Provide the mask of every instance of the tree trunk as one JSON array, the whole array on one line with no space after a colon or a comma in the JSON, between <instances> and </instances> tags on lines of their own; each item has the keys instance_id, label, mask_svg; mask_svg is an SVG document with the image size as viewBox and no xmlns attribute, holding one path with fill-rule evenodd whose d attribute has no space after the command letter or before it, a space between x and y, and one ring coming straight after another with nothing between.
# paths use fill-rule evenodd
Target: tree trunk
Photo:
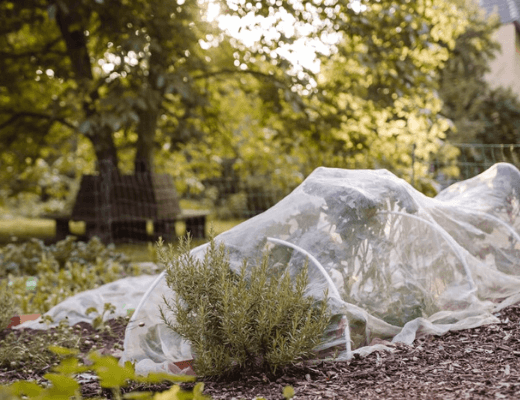
<instances>
[{"instance_id":1,"label":"tree trunk","mask_svg":"<svg viewBox=\"0 0 520 400\"><path fill-rule=\"evenodd\" d=\"M92 136L91 141L93 145L97 161L97 171L102 175L108 173L119 173L117 150L113 139L111 130L105 127L101 127Z\"/></svg>"},{"instance_id":2,"label":"tree trunk","mask_svg":"<svg viewBox=\"0 0 520 400\"><path fill-rule=\"evenodd\" d=\"M164 72L163 59L159 46L152 46L150 58L150 63L149 74L147 80L146 92L147 108L144 110L137 110L139 118L139 123L137 127L138 140L137 141L137 149L134 164L135 173L141 173L146 172L153 173L154 142L161 105L164 93L163 85L158 85L158 78Z\"/></svg>"},{"instance_id":3,"label":"tree trunk","mask_svg":"<svg viewBox=\"0 0 520 400\"><path fill-rule=\"evenodd\" d=\"M139 123L137 129L138 136L136 156L134 162L134 169L135 173L141 173L146 172L153 173L153 163L154 141L157 124L158 112L156 108L150 109L139 113Z\"/></svg>"},{"instance_id":4,"label":"tree trunk","mask_svg":"<svg viewBox=\"0 0 520 400\"><path fill-rule=\"evenodd\" d=\"M66 45L68 56L70 59L76 82L82 90L84 94L84 100L82 106L84 112L85 120L93 119L97 112L95 107L95 103L100 97L97 88L91 89L95 87L92 71L92 67L88 51L86 38L84 33L85 29L84 22L90 16L83 16L78 13L77 8L72 2L67 2L64 1L55 3L56 7L56 21ZM118 156L111 129L106 126L99 126L99 124L91 124L93 127L84 135L90 140L93 145L97 160L97 166L100 174L118 172Z\"/></svg>"}]
</instances>

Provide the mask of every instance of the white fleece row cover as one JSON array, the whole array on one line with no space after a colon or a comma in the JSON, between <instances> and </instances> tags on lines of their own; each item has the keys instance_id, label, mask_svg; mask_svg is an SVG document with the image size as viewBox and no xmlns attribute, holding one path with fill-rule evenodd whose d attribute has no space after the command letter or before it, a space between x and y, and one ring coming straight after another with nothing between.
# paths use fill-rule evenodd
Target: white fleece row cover
<instances>
[{"instance_id":1,"label":"white fleece row cover","mask_svg":"<svg viewBox=\"0 0 520 400\"><path fill-rule=\"evenodd\" d=\"M270 209L216 237L216 242L223 242L228 249L232 268L237 271L243 259L258 260L266 249L271 251L271 264L287 264L292 272L297 272L311 255L317 262L309 262L309 278L308 295L321 298L325 288L329 287L329 304L334 316L329 330L327 342L320 348L323 354L335 354L340 359L350 358L354 352L365 354L382 347L378 338L411 344L418 334L437 334L499 322L494 314L504 307L520 300L520 171L512 165L500 162L474 178L454 184L432 198L423 195L406 182L386 170L345 170L320 167L289 195ZM164 271L150 287L138 306L127 328L124 353L121 362L135 360L137 372L164 371L179 372L174 363L193 359L189 344L166 327L160 318L159 307L164 305L163 296L170 299L173 292L166 286ZM193 254L202 257L206 249L205 245L193 249ZM319 263L328 274L320 272ZM345 345L349 335L351 346ZM345 330L345 315L348 322Z\"/></svg>"},{"instance_id":2,"label":"white fleece row cover","mask_svg":"<svg viewBox=\"0 0 520 400\"><path fill-rule=\"evenodd\" d=\"M223 242L228 249L232 268L238 270L244 258L254 261L259 259L265 250L271 250L271 264L287 265L295 273L310 259L308 295L321 299L325 288L329 289L328 303L334 316L324 345L319 350L322 355L337 355L338 359L348 359L355 353L365 354L384 347L378 339L412 343L417 335L437 334L499 322L494 314L507 305L520 301L520 171L510 164L499 163L472 179L454 184L433 198L426 197L403 180L385 170L350 170L318 168L293 192L269 210L216 237L216 242ZM194 359L189 344L163 325L159 312L164 299L173 296L162 275L126 278L71 297L49 311L55 322L68 316L70 323L92 320L97 314L85 314L87 307L94 306L101 312L106 301L116 305L116 315L126 315L128 309L136 309L126 331L124 351L121 361L135 360L137 373L145 374L152 371L181 372L182 361ZM19 327L47 328L34 320ZM202 257L206 249L205 244L193 250L193 254Z\"/></svg>"}]
</instances>

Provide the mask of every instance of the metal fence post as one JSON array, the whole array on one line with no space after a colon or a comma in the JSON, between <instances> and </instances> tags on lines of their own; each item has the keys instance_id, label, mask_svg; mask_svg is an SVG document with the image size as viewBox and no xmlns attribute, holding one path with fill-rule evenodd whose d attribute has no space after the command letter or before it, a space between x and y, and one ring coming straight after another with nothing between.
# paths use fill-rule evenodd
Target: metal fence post
<instances>
[{"instance_id":1,"label":"metal fence post","mask_svg":"<svg viewBox=\"0 0 520 400\"><path fill-rule=\"evenodd\" d=\"M99 170L106 172L100 174L101 205L100 214L101 220L97 220L97 230L102 240L111 243L113 238L112 237L112 175L114 172L114 166L110 161L104 160L101 162L106 163L106 167Z\"/></svg>"},{"instance_id":2,"label":"metal fence post","mask_svg":"<svg viewBox=\"0 0 520 400\"><path fill-rule=\"evenodd\" d=\"M415 156L416 144L414 143L412 147L412 152L411 157L412 155L411 170L411 183L412 187L415 187Z\"/></svg>"}]
</instances>

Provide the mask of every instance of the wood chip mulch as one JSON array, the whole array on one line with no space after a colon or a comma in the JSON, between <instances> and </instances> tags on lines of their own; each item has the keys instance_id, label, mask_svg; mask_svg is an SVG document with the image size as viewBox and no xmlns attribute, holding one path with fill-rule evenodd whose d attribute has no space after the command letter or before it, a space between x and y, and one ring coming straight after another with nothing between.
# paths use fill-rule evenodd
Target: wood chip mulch
<instances>
[{"instance_id":1,"label":"wood chip mulch","mask_svg":"<svg viewBox=\"0 0 520 400\"><path fill-rule=\"evenodd\" d=\"M214 400L251 399L262 397L268 400L283 399L282 391L285 386L290 385L296 390L294 400L346 399L520 399L520 305L513 305L496 314L502 323L467 330L452 332L442 336L426 336L416 340L412 346L396 344L393 352L376 352L364 358L357 358L343 362L321 362L308 365L299 364L287 369L277 377L260 374L231 381L216 381L198 378L205 384L205 394L211 395ZM82 383L82 395L86 397L101 396L111 399L111 393L100 388L96 381ZM123 391L150 390L163 391L169 389L167 384L144 387L133 384ZM122 343L124 332L124 321L112 322L113 329L121 335L117 340ZM6 371L0 371L0 383L6 383ZM105 352L109 352L114 342L107 339ZM82 326L85 335L98 333ZM18 374L10 374L17 379L28 379ZM82 353L89 350L81 348Z\"/></svg>"},{"instance_id":2,"label":"wood chip mulch","mask_svg":"<svg viewBox=\"0 0 520 400\"><path fill-rule=\"evenodd\" d=\"M520 399L520 305L514 305L496 314L502 323L463 331L451 332L442 336L427 336L415 341L412 346L397 344L393 353L377 352L363 358L356 358L347 362L324 362L312 367L294 369L275 381L268 381L266 377L255 377L247 382L233 383L206 382L206 392L216 399L252 399L256 396L262 396L268 399L283 399L282 392L284 386L293 385L296 395L294 399L309 400L330 399Z\"/></svg>"}]
</instances>

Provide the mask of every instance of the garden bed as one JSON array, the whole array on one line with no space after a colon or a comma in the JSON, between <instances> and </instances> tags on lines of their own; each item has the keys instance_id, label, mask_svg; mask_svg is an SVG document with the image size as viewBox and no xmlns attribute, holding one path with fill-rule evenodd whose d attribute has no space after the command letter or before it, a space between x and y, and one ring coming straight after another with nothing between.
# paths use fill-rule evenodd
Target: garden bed
<instances>
[{"instance_id":1,"label":"garden bed","mask_svg":"<svg viewBox=\"0 0 520 400\"><path fill-rule=\"evenodd\" d=\"M254 399L257 395L269 399L283 399L282 390L287 385L293 386L296 394L294 399L409 399L488 399L492 398L507 399L516 399L520 397L520 305L515 305L501 311L497 316L501 323L463 331L451 332L441 337L427 336L416 340L412 346L394 345L394 353L376 352L365 358L356 358L348 362L323 362L297 365L282 371L279 376L258 375L223 381L205 380L205 392L215 399ZM120 318L107 322L112 334L95 330L87 323L76 324L74 330L81 333L81 339L78 345L81 360L94 347L102 353L120 357L121 351L115 348L122 346L127 320ZM29 365L20 365L15 368L0 368L0 384L6 384L23 379L33 379L38 382L43 381L42 375L51 369L50 365L40 370L32 370ZM98 381L85 379L81 382L82 396L111 398L111 392L100 388ZM7 329L0 333L0 340L4 339L11 331L20 338L29 337L33 340L47 331ZM163 391L169 388L169 384L151 386L133 383L124 392L135 391L141 389Z\"/></svg>"}]
</instances>

